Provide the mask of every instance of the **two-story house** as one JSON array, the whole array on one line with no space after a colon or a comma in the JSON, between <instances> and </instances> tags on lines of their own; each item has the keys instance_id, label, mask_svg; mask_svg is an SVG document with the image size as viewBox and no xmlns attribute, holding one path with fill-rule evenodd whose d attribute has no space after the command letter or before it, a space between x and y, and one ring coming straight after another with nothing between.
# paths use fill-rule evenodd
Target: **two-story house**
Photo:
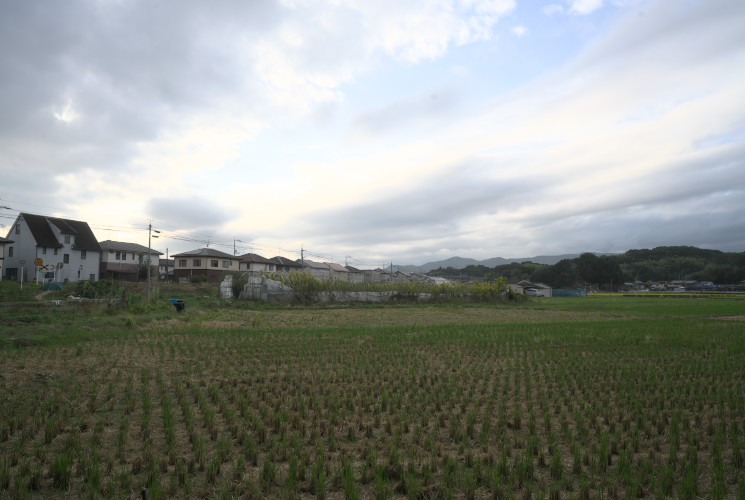
<instances>
[{"instance_id":1,"label":"two-story house","mask_svg":"<svg viewBox=\"0 0 745 500\"><path fill-rule=\"evenodd\" d=\"M100 279L115 279L125 281L137 281L145 278L147 270L147 262L150 261L151 271L151 277L158 278L159 257L163 253L135 243L106 240L99 243L102 250L100 265Z\"/></svg>"},{"instance_id":2,"label":"two-story house","mask_svg":"<svg viewBox=\"0 0 745 500\"><path fill-rule=\"evenodd\" d=\"M303 267L300 262L280 256L276 256L270 259L270 260L275 263L275 268L276 272L283 273L298 272L302 271Z\"/></svg>"},{"instance_id":3,"label":"two-story house","mask_svg":"<svg viewBox=\"0 0 745 500\"><path fill-rule=\"evenodd\" d=\"M174 263L174 279L187 281L197 279L202 279L211 282L220 282L228 271L239 271L240 258L211 248L202 248L199 249L173 255Z\"/></svg>"},{"instance_id":4,"label":"two-story house","mask_svg":"<svg viewBox=\"0 0 745 500\"><path fill-rule=\"evenodd\" d=\"M0 238L0 281L2 280L4 275L3 272L3 267L5 251L5 245L13 243L15 241L1 237Z\"/></svg>"},{"instance_id":5,"label":"two-story house","mask_svg":"<svg viewBox=\"0 0 745 500\"><path fill-rule=\"evenodd\" d=\"M20 281L31 281L49 279L74 282L84 280L98 281L101 248L92 231L86 222L26 213L20 213L6 237L14 239L14 243L7 246L5 263L5 278Z\"/></svg>"},{"instance_id":6,"label":"two-story house","mask_svg":"<svg viewBox=\"0 0 745 500\"><path fill-rule=\"evenodd\" d=\"M252 253L248 253L240 256L240 262L239 269L242 271L246 271L253 276L257 276L264 272L274 272L276 269L276 263L272 260L257 254Z\"/></svg>"},{"instance_id":7,"label":"two-story house","mask_svg":"<svg viewBox=\"0 0 745 500\"><path fill-rule=\"evenodd\" d=\"M318 279L326 279L331 278L331 271L329 267L326 263L321 263L305 259L302 262L302 272L309 274L313 276Z\"/></svg>"}]
</instances>

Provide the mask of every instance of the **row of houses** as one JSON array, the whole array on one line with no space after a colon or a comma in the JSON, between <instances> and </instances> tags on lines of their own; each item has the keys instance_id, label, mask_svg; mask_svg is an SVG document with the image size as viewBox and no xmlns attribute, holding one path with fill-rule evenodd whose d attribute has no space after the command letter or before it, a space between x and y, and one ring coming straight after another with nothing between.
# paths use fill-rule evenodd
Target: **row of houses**
<instances>
[{"instance_id":1,"label":"row of houses","mask_svg":"<svg viewBox=\"0 0 745 500\"><path fill-rule=\"evenodd\" d=\"M134 243L107 240L99 242L86 222L26 213L20 213L5 238L0 238L0 279L28 282L32 281L43 282L51 281L74 282L86 280L113 279L133 281L145 278L149 262L151 276L178 281L202 280L212 282L221 282L226 273L237 271L257 275L264 273L303 271L321 279L330 279L354 282L369 281L435 281L444 279L430 277L423 274L381 269L364 270L329 262L317 262L309 260L294 260L279 256L269 258L253 253L236 256L211 248L202 248L174 255L167 259L162 259L162 252Z\"/></svg>"},{"instance_id":2,"label":"row of houses","mask_svg":"<svg viewBox=\"0 0 745 500\"><path fill-rule=\"evenodd\" d=\"M384 269L361 270L351 266L345 266L331 262L318 262L306 259L294 260L279 256L269 258L253 253L235 256L210 248L202 248L195 250L173 255L173 279L180 281L202 279L212 282L222 281L225 273L231 271L245 272L252 276L257 276L263 273L277 273L304 272L317 278L353 282L373 281L378 282L396 281L417 282L438 282L447 280L418 273L399 271L392 272Z\"/></svg>"}]
</instances>

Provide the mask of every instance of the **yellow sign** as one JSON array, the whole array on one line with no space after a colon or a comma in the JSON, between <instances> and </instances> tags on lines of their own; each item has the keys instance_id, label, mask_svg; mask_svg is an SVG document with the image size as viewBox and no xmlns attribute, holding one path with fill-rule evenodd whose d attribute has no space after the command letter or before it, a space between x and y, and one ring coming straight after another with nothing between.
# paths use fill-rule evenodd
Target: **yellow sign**
<instances>
[{"instance_id":1,"label":"yellow sign","mask_svg":"<svg viewBox=\"0 0 745 500\"><path fill-rule=\"evenodd\" d=\"M37 258L34 260L34 264L37 266L42 266L43 264L43 259L41 258Z\"/></svg>"}]
</instances>

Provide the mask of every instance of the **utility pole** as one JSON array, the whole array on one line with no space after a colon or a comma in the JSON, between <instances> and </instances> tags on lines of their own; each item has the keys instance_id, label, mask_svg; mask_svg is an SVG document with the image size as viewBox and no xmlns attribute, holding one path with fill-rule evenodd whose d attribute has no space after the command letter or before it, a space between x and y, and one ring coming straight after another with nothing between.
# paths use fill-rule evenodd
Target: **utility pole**
<instances>
[{"instance_id":1,"label":"utility pole","mask_svg":"<svg viewBox=\"0 0 745 500\"><path fill-rule=\"evenodd\" d=\"M302 245L301 246L301 269L304 270L304 251Z\"/></svg>"},{"instance_id":2,"label":"utility pole","mask_svg":"<svg viewBox=\"0 0 745 500\"><path fill-rule=\"evenodd\" d=\"M147 270L147 300L149 304L151 297L151 254L152 256L151 247L151 238L157 238L160 236L152 236L152 233L160 233L160 231L154 230L153 231L151 221L149 221L148 230L148 249Z\"/></svg>"}]
</instances>

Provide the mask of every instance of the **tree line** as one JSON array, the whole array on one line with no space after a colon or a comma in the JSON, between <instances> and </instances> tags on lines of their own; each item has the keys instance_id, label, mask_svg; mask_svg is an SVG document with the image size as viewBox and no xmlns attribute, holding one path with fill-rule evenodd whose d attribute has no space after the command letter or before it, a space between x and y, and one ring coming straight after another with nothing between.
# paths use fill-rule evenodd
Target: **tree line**
<instances>
[{"instance_id":1,"label":"tree line","mask_svg":"<svg viewBox=\"0 0 745 500\"><path fill-rule=\"evenodd\" d=\"M513 283L523 280L545 283L555 288L575 288L591 286L607 289L617 289L627 282L656 282L677 280L710 281L716 284L736 285L745 279L745 252L737 253L705 249L688 246L665 246L652 249L630 250L622 254L598 256L592 253L584 253L573 259L564 259L553 265L540 264L531 262L513 263L491 267L480 265L470 265L462 269L438 268L428 274L452 279L473 280L504 278Z\"/></svg>"}]
</instances>

